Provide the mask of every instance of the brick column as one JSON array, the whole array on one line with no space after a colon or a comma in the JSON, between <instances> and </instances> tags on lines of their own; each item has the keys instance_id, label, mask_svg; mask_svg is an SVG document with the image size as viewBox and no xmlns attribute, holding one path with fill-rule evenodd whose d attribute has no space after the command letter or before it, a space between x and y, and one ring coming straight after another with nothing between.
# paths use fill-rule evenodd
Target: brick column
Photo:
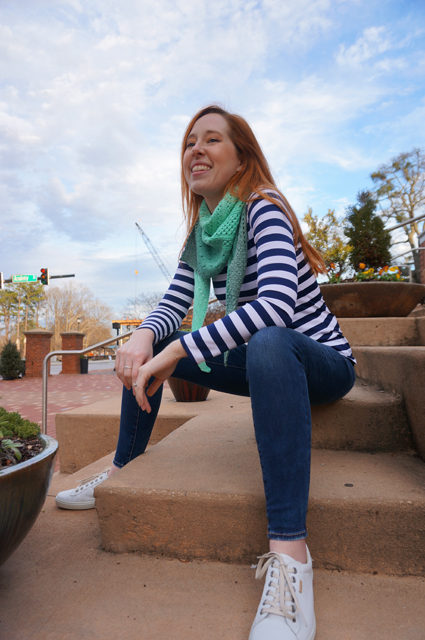
<instances>
[{"instance_id":1,"label":"brick column","mask_svg":"<svg viewBox=\"0 0 425 640\"><path fill-rule=\"evenodd\" d=\"M62 340L62 350L79 350L83 349L83 341L85 334L77 331L69 331L60 333ZM80 374L80 357L77 355L62 355L62 374Z\"/></svg>"},{"instance_id":2,"label":"brick column","mask_svg":"<svg viewBox=\"0 0 425 640\"><path fill-rule=\"evenodd\" d=\"M45 356L51 351L51 338L54 332L40 329L36 329L23 332L26 338L26 363L25 378L42 378L42 367ZM50 375L50 360L48 366L48 375Z\"/></svg>"}]
</instances>

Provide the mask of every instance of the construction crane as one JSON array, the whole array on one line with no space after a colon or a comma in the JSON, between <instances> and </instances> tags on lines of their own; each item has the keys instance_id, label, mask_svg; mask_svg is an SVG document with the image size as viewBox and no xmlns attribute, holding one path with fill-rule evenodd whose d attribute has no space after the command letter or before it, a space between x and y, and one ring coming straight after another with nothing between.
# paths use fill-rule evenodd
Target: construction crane
<instances>
[{"instance_id":1,"label":"construction crane","mask_svg":"<svg viewBox=\"0 0 425 640\"><path fill-rule=\"evenodd\" d=\"M136 221L136 225L146 245L152 256L158 265L165 278L170 282L172 279L172 277L157 251L149 238L146 234L141 228Z\"/></svg>"}]
</instances>

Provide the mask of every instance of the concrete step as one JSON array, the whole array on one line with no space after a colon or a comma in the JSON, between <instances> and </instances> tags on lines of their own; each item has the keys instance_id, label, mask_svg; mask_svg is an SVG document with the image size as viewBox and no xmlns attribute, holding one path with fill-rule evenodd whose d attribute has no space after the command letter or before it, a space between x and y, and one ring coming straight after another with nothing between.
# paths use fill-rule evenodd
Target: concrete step
<instances>
[{"instance_id":1,"label":"concrete step","mask_svg":"<svg viewBox=\"0 0 425 640\"><path fill-rule=\"evenodd\" d=\"M265 505L261 474L252 423L241 413L236 415L205 414L189 421L96 489L97 508L104 549L118 552L134 551L180 558L195 558L244 563L267 550ZM425 575L425 465L411 454L368 454L342 451L314 450L312 457L312 474L308 521L310 547L317 567L402 575Z\"/></svg>"},{"instance_id":2,"label":"concrete step","mask_svg":"<svg viewBox=\"0 0 425 640\"><path fill-rule=\"evenodd\" d=\"M415 449L423 461L425 461L425 420L424 401L425 379L425 347L370 347L360 346L353 349L358 363L356 369L357 375L366 380L370 381L399 396L403 399L406 409L406 413L414 444Z\"/></svg>"},{"instance_id":3,"label":"concrete step","mask_svg":"<svg viewBox=\"0 0 425 640\"><path fill-rule=\"evenodd\" d=\"M408 317L344 318L338 319L339 324L344 335L347 339L352 347L359 346L425 346L425 318L416 314Z\"/></svg>"},{"instance_id":4,"label":"concrete step","mask_svg":"<svg viewBox=\"0 0 425 640\"><path fill-rule=\"evenodd\" d=\"M412 440L401 398L383 390L378 390L365 381L358 381L352 391L343 399L333 404L312 408L312 447L338 450L369 451L406 451L412 449ZM121 397L116 395L109 399L66 412L59 413L56 417L56 431L60 449L60 469L62 473L73 473L113 451L118 438ZM228 416L242 413L251 421L251 408L250 399L212 391L206 402L176 403L170 389L164 389L163 401L149 444L155 444L186 422L199 415L220 413Z\"/></svg>"},{"instance_id":5,"label":"concrete step","mask_svg":"<svg viewBox=\"0 0 425 640\"><path fill-rule=\"evenodd\" d=\"M176 559L128 554L115 555L102 550L98 523L95 511L66 511L56 508L53 495L66 483L72 481L55 474L47 500L34 527L18 549L0 569L0 638L12 640L118 640L246 640L261 594L263 582L254 579L255 571L249 566L257 561L253 557L246 566L196 560L186 563ZM316 640L423 640L425 624L425 579L416 577L398 577L315 570L314 579L317 631Z\"/></svg>"},{"instance_id":6,"label":"concrete step","mask_svg":"<svg viewBox=\"0 0 425 640\"><path fill-rule=\"evenodd\" d=\"M342 399L334 403L320 406L312 407L312 447L318 449L345 450L363 452L390 452L411 451L413 446L410 428L407 421L405 407L401 397L391 393L381 388L376 388L366 381L359 379L351 391Z\"/></svg>"}]
</instances>

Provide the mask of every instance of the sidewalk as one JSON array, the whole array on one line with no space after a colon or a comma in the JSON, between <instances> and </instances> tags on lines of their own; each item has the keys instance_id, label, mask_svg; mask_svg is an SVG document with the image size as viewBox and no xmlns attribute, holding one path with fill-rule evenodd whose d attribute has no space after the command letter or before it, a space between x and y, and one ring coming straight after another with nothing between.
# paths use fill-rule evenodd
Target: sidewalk
<instances>
[{"instance_id":1,"label":"sidewalk","mask_svg":"<svg viewBox=\"0 0 425 640\"><path fill-rule=\"evenodd\" d=\"M114 554L103 550L96 511L65 511L55 507L54 496L68 479L58 472L54 477L46 502L34 527L21 545L0 569L0 637L10 640L119 640L246 640L261 595L263 581L255 581L252 566L195 560L190 561L131 553ZM424 592L425 580L419 577L408 576L401 578L368 574L315 570L315 601L318 629L315 640L423 640L425 624Z\"/></svg>"},{"instance_id":2,"label":"sidewalk","mask_svg":"<svg viewBox=\"0 0 425 640\"><path fill-rule=\"evenodd\" d=\"M47 434L55 438L56 433L55 424L55 417L57 413L80 407L99 401L109 399L112 394L121 393L122 384L112 369L105 371L95 371L85 375L68 375L64 374L49 376L48 383L48 409ZM41 426L42 418L42 379L28 378L8 381L0 380L0 405L9 411L18 411L22 417L37 423Z\"/></svg>"},{"instance_id":3,"label":"sidewalk","mask_svg":"<svg viewBox=\"0 0 425 640\"><path fill-rule=\"evenodd\" d=\"M264 581L255 581L251 564L256 562L255 553L245 565L189 559L181 555L171 559L161 554L145 555L139 552L115 553L103 550L97 511L70 511L58 509L53 501L57 492L75 485L76 481L108 466L104 458L92 464L95 469L82 468L73 477L55 472L46 502L35 525L21 545L0 569L0 637L12 640L118 640L247 640ZM316 640L423 640L425 625L425 578L415 576L396 577L378 574L315 569L315 597L318 628ZM121 384L112 372L97 372L84 376L55 376L49 379L49 433L56 412L119 396ZM41 417L41 380L0 382L0 393L4 405L38 421ZM237 418L236 406L229 411L229 397L224 397L221 415L228 416L229 429ZM166 446L167 438L154 446L145 462L156 455L160 457ZM175 409L193 413L193 408L175 404ZM351 529L354 536L359 528L351 519ZM204 432L208 435L213 426L207 422ZM197 451L192 448L187 451L190 460ZM182 426L182 437L191 428ZM379 523L375 517L377 528L375 535L379 535ZM330 466L320 466L321 474ZM206 449L214 456L212 447Z\"/></svg>"}]
</instances>

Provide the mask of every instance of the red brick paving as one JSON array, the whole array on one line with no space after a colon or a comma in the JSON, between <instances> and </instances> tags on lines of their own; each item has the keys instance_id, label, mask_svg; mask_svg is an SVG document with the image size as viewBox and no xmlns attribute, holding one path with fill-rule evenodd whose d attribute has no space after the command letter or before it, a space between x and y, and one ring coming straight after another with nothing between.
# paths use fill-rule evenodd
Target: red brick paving
<instances>
[{"instance_id":1,"label":"red brick paving","mask_svg":"<svg viewBox=\"0 0 425 640\"><path fill-rule=\"evenodd\" d=\"M101 370L82 375L81 374L71 375L62 374L48 377L48 407L47 434L55 437L55 415L59 412L74 409L107 398L112 394L120 393L122 385L113 370ZM0 405L9 411L18 411L22 416L41 425L42 417L42 382L40 378L31 379L25 378L10 381L0 380Z\"/></svg>"},{"instance_id":2,"label":"red brick paving","mask_svg":"<svg viewBox=\"0 0 425 640\"><path fill-rule=\"evenodd\" d=\"M121 393L122 385L113 370L101 370L84 374L68 375L64 374L49 376L48 383L47 434L56 438L55 421L55 415L59 412L74 409L107 398L112 394ZM0 405L9 411L18 411L22 417L28 419L41 425L42 419L42 378L24 378L10 381L0 380ZM59 468L59 455L56 461L55 471Z\"/></svg>"}]
</instances>

